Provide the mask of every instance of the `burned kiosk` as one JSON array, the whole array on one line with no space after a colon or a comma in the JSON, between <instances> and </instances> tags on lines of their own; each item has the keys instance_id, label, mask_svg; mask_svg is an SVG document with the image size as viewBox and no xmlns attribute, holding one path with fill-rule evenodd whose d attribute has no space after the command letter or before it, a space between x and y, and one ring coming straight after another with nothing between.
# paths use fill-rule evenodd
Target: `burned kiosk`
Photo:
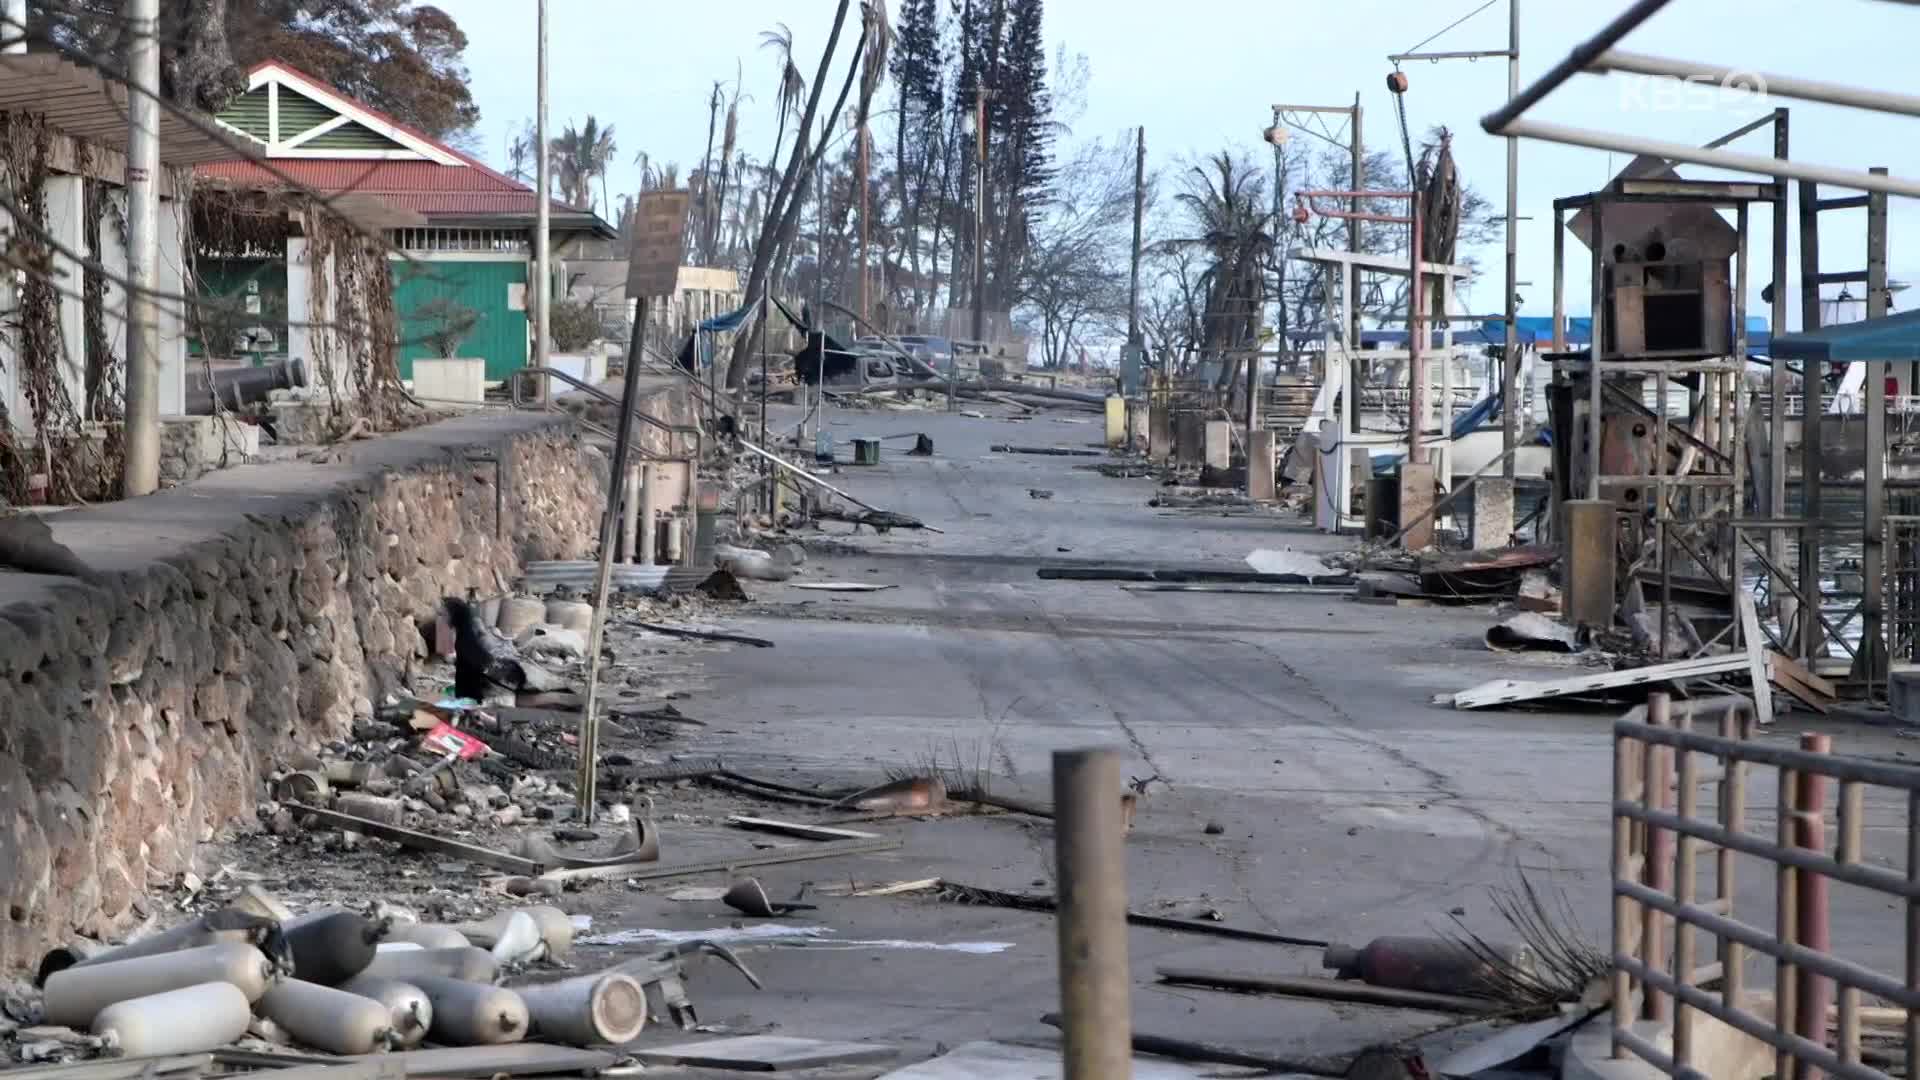
<instances>
[{"instance_id":1,"label":"burned kiosk","mask_svg":"<svg viewBox=\"0 0 1920 1080\"><path fill-rule=\"evenodd\" d=\"M1566 555L1569 618L1581 623L1611 626L1620 588L1619 551L1632 552L1627 571L1661 581L1664 612L1674 576L1711 583L1725 595L1736 562L1731 529L1745 481L1743 435L1746 421L1748 206L1778 199L1771 182L1685 180L1659 159L1641 158L1600 192L1556 200L1554 295L1556 339L1553 350L1552 428L1570 436L1555 440L1555 520ZM1565 348L1565 234L1570 231L1589 248L1592 271L1593 347L1576 353ZM1736 216L1732 226L1720 214L1729 208Z\"/></svg>"}]
</instances>

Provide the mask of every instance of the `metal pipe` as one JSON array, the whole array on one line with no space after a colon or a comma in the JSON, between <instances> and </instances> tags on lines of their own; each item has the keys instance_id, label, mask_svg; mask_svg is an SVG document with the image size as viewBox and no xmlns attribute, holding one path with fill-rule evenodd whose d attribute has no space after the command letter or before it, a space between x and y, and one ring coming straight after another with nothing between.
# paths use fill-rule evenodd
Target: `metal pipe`
<instances>
[{"instance_id":1,"label":"metal pipe","mask_svg":"<svg viewBox=\"0 0 1920 1080\"><path fill-rule=\"evenodd\" d=\"M536 207L534 291L535 303L534 367L544 369L550 367L551 295L550 201L551 185L548 122L549 74L548 0L537 0L536 120ZM634 359L644 339L644 302L636 300L634 330L627 363L629 371L637 367Z\"/></svg>"},{"instance_id":2,"label":"metal pipe","mask_svg":"<svg viewBox=\"0 0 1920 1080\"><path fill-rule=\"evenodd\" d=\"M1829 882L1823 874L1801 872L1796 878L1797 945L1825 954L1830 945ZM1796 773L1796 804L1793 815L1795 847L1822 853L1826 850L1824 802L1826 791L1826 776L1812 769ZM1828 1009L1833 999L1833 978L1803 966L1798 971L1794 1033L1821 1043L1826 1039ZM1801 750L1815 754L1830 753L1830 736L1805 732L1801 737ZM1806 1060L1797 1060L1794 1073L1795 1080L1819 1080L1821 1073Z\"/></svg>"},{"instance_id":3,"label":"metal pipe","mask_svg":"<svg viewBox=\"0 0 1920 1080\"><path fill-rule=\"evenodd\" d=\"M1602 390L1603 374L1605 284L1603 206L1598 201L1591 207L1590 298L1590 335L1588 377L1587 456L1586 499L1595 501L1601 498ZM1662 401L1663 418L1666 404Z\"/></svg>"},{"instance_id":4,"label":"metal pipe","mask_svg":"<svg viewBox=\"0 0 1920 1080\"><path fill-rule=\"evenodd\" d=\"M1829 82L1666 58L1610 48L1589 64L1586 70L1593 73L1618 72L1729 86L1743 80L1754 83L1757 91L1769 97L1788 98L1861 109L1920 117L1920 96L1852 87Z\"/></svg>"},{"instance_id":5,"label":"metal pipe","mask_svg":"<svg viewBox=\"0 0 1920 1080\"><path fill-rule=\"evenodd\" d=\"M1423 251L1420 200L1417 194L1410 197L1410 263L1409 378L1409 423L1407 464L1418 466L1422 430L1424 425L1425 385L1424 349L1427 326L1425 319L1425 279L1421 272Z\"/></svg>"},{"instance_id":6,"label":"metal pipe","mask_svg":"<svg viewBox=\"0 0 1920 1080\"><path fill-rule=\"evenodd\" d=\"M1587 68L1596 57L1609 49L1667 4L1670 0L1638 0L1592 38L1578 46L1537 81L1507 101L1502 107L1482 119L1483 130L1501 136L1524 113L1575 74Z\"/></svg>"},{"instance_id":7,"label":"metal pipe","mask_svg":"<svg viewBox=\"0 0 1920 1080\"><path fill-rule=\"evenodd\" d=\"M1675 833L1647 824L1642 881L1650 891L1664 895L1672 888ZM1664 811L1671 786L1671 755L1669 749L1651 741L1644 743L1643 804L1656 811ZM1666 972L1663 915L1656 909L1644 913L1639 954L1643 962L1654 971ZM1671 999L1648 986L1643 988L1643 1016L1647 1019L1665 1022L1671 1015ZM1647 725L1657 729L1671 726L1670 698L1661 695L1649 699Z\"/></svg>"},{"instance_id":8,"label":"metal pipe","mask_svg":"<svg viewBox=\"0 0 1920 1080\"><path fill-rule=\"evenodd\" d=\"M744 439L737 439L739 445L753 453L766 459L778 467L788 471L797 477L829 491L864 509L876 512L883 512L879 508L861 500Z\"/></svg>"},{"instance_id":9,"label":"metal pipe","mask_svg":"<svg viewBox=\"0 0 1920 1080\"><path fill-rule=\"evenodd\" d=\"M1388 55L1388 59L1393 62L1436 61L1461 59L1472 60L1502 58L1513 58L1516 54L1513 49L1507 50L1487 50L1443 51L1419 53L1404 53Z\"/></svg>"},{"instance_id":10,"label":"metal pipe","mask_svg":"<svg viewBox=\"0 0 1920 1080\"><path fill-rule=\"evenodd\" d=\"M1628 154L1661 157L1675 163L1690 163L1765 176L1781 176L1859 190L1920 198L1920 181L1777 159L1770 156L1704 149L1687 144L1615 134L1549 123L1519 119L1494 132Z\"/></svg>"},{"instance_id":11,"label":"metal pipe","mask_svg":"<svg viewBox=\"0 0 1920 1080\"><path fill-rule=\"evenodd\" d=\"M599 674L611 579L611 566L629 455L631 449L640 364L629 361L623 376L623 390L609 479L607 504L601 530L594 603L589 632L587 689L579 727L578 741L580 766L577 782L577 818L583 823L592 823L596 808ZM629 358L637 354L640 348L649 298L642 296L636 300L636 316L630 335Z\"/></svg>"},{"instance_id":12,"label":"metal pipe","mask_svg":"<svg viewBox=\"0 0 1920 1080\"><path fill-rule=\"evenodd\" d=\"M622 403L620 399L562 370L551 368L528 368L515 373L516 376L537 375L558 379L604 403L618 407ZM695 426L670 424L636 408L631 412L634 418L651 427L672 434L693 436L695 441L695 459L704 455L703 432ZM518 377L508 380L511 399L516 407L527 407L522 380ZM635 451L652 460L678 460L671 457L653 454L644 448L636 446Z\"/></svg>"},{"instance_id":13,"label":"metal pipe","mask_svg":"<svg viewBox=\"0 0 1920 1080\"><path fill-rule=\"evenodd\" d=\"M130 289L127 301L128 309L123 496L136 497L156 491L159 484L159 440L160 344L158 318L160 202L159 198L160 142L158 0L129 0L124 9L130 33L128 69L132 82L127 105L129 123L126 175Z\"/></svg>"},{"instance_id":14,"label":"metal pipe","mask_svg":"<svg viewBox=\"0 0 1920 1080\"><path fill-rule=\"evenodd\" d=\"M1125 1080L1132 1075L1124 827L1117 792L1121 791L1120 754L1111 748L1053 752L1053 766L1058 904L1059 961L1065 1080Z\"/></svg>"}]
</instances>

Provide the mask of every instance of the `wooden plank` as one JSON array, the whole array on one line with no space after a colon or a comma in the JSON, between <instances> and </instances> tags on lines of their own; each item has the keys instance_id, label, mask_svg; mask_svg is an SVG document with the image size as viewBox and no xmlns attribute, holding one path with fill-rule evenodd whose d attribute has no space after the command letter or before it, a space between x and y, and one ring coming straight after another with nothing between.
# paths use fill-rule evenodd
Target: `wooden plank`
<instances>
[{"instance_id":1,"label":"wooden plank","mask_svg":"<svg viewBox=\"0 0 1920 1080\"><path fill-rule=\"evenodd\" d=\"M727 824L740 828L773 833L821 841L872 839L880 835L875 833L735 814L728 817Z\"/></svg>"},{"instance_id":2,"label":"wooden plank","mask_svg":"<svg viewBox=\"0 0 1920 1080\"><path fill-rule=\"evenodd\" d=\"M289 802L288 807L295 815L310 815L323 824L398 843L419 850L428 851L491 866L516 875L530 876L542 872L542 864L529 859L503 852L327 809Z\"/></svg>"},{"instance_id":3,"label":"wooden plank","mask_svg":"<svg viewBox=\"0 0 1920 1080\"><path fill-rule=\"evenodd\" d=\"M1741 590L1736 595L1736 605L1747 657L1756 722L1761 726L1770 726L1773 721L1772 691L1768 673L1766 640L1760 628L1754 601L1749 591Z\"/></svg>"},{"instance_id":4,"label":"wooden plank","mask_svg":"<svg viewBox=\"0 0 1920 1080\"><path fill-rule=\"evenodd\" d=\"M1750 659L1744 654L1731 654L1668 663L1618 671L1546 681L1495 680L1435 699L1437 704L1448 704L1457 709L1474 709L1519 702L1729 673L1747 668Z\"/></svg>"},{"instance_id":5,"label":"wooden plank","mask_svg":"<svg viewBox=\"0 0 1920 1080\"><path fill-rule=\"evenodd\" d=\"M541 875L543 880L569 881L618 879L655 880L706 873L723 873L738 869L896 850L903 845L900 839L888 837L879 837L869 840L848 840L799 845L772 851L753 852L731 857L683 863L646 862L602 866L555 869Z\"/></svg>"},{"instance_id":6,"label":"wooden plank","mask_svg":"<svg viewBox=\"0 0 1920 1080\"><path fill-rule=\"evenodd\" d=\"M1776 686L1813 711L1823 715L1830 713L1832 705L1836 699L1832 692L1832 684L1808 671L1794 660L1776 652L1768 652L1768 676Z\"/></svg>"}]
</instances>

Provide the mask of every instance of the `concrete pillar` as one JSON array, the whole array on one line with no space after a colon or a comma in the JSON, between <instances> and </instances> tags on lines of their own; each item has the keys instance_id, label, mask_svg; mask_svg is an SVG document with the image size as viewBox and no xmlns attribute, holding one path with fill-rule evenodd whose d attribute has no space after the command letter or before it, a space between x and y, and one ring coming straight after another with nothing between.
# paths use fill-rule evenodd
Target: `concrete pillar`
<instances>
[{"instance_id":1,"label":"concrete pillar","mask_svg":"<svg viewBox=\"0 0 1920 1080\"><path fill-rule=\"evenodd\" d=\"M1150 408L1145 402L1131 401L1128 406L1128 422L1129 442L1128 449L1129 453L1138 451L1148 436L1150 421Z\"/></svg>"},{"instance_id":2,"label":"concrete pillar","mask_svg":"<svg viewBox=\"0 0 1920 1080\"><path fill-rule=\"evenodd\" d=\"M1278 495L1275 472L1275 443L1273 431L1263 429L1250 432L1248 445L1247 480L1248 498L1258 502L1272 502Z\"/></svg>"},{"instance_id":3,"label":"concrete pillar","mask_svg":"<svg viewBox=\"0 0 1920 1080\"><path fill-rule=\"evenodd\" d=\"M1480 550L1503 547L1509 543L1514 527L1514 480L1502 478L1483 477L1474 483L1470 529L1470 546Z\"/></svg>"},{"instance_id":4,"label":"concrete pillar","mask_svg":"<svg viewBox=\"0 0 1920 1080\"><path fill-rule=\"evenodd\" d=\"M1162 402L1154 402L1149 409L1148 438L1148 457L1153 464L1164 464L1173 455L1173 430L1169 406Z\"/></svg>"},{"instance_id":5,"label":"concrete pillar","mask_svg":"<svg viewBox=\"0 0 1920 1080\"><path fill-rule=\"evenodd\" d=\"M655 565L658 557L655 499L659 485L654 478L654 466L649 462L640 467L636 500L638 511L635 533L637 540L636 562L645 565Z\"/></svg>"},{"instance_id":6,"label":"concrete pillar","mask_svg":"<svg viewBox=\"0 0 1920 1080\"><path fill-rule=\"evenodd\" d=\"M1205 420L1203 431L1203 464L1210 469L1223 470L1229 468L1231 456L1231 422L1226 420Z\"/></svg>"},{"instance_id":7,"label":"concrete pillar","mask_svg":"<svg viewBox=\"0 0 1920 1080\"><path fill-rule=\"evenodd\" d=\"M1435 470L1429 463L1402 463L1400 471L1399 510L1399 523L1404 532L1401 543L1407 551L1418 551L1432 546L1434 526L1433 515L1428 512L1434 504Z\"/></svg>"},{"instance_id":8,"label":"concrete pillar","mask_svg":"<svg viewBox=\"0 0 1920 1080\"><path fill-rule=\"evenodd\" d=\"M1575 625L1610 627L1614 620L1616 588L1615 506L1608 500L1568 500L1563 505L1566 533L1564 544L1566 574L1563 607L1567 621Z\"/></svg>"},{"instance_id":9,"label":"concrete pillar","mask_svg":"<svg viewBox=\"0 0 1920 1080\"><path fill-rule=\"evenodd\" d=\"M1125 399L1118 396L1107 396L1105 403L1105 444L1111 448L1125 445L1127 436L1127 412Z\"/></svg>"},{"instance_id":10,"label":"concrete pillar","mask_svg":"<svg viewBox=\"0 0 1920 1080\"><path fill-rule=\"evenodd\" d=\"M161 415L184 414L188 331L184 306L179 302L162 299L158 305L158 410ZM158 226L158 290L169 295L187 295L191 292L182 243L184 231L181 202L164 198L160 203ZM118 229L111 221L102 224L103 236Z\"/></svg>"},{"instance_id":11,"label":"concrete pillar","mask_svg":"<svg viewBox=\"0 0 1920 1080\"><path fill-rule=\"evenodd\" d=\"M291 237L286 240L287 310L288 326L286 343L289 357L305 361L310 378L317 379L318 373L312 348L312 331L307 324L312 320L310 286L309 245L305 237Z\"/></svg>"}]
</instances>

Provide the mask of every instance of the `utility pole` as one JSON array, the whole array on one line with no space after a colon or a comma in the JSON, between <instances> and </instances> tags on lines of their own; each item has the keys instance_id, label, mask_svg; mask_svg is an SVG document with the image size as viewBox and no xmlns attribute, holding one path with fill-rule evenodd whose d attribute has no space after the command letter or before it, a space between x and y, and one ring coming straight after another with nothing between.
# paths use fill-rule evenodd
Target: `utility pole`
<instances>
[{"instance_id":1,"label":"utility pole","mask_svg":"<svg viewBox=\"0 0 1920 1080\"><path fill-rule=\"evenodd\" d=\"M1363 212L1362 201L1357 193L1363 191L1366 185L1363 129L1363 115L1360 94L1357 90L1351 112L1350 166L1352 175L1352 191L1356 192L1348 209L1354 216L1349 221L1349 251L1356 254L1362 250L1361 221L1358 215ZM1347 294L1350 319L1351 342L1356 350L1360 347L1361 337L1360 272L1356 264L1350 267L1350 277L1344 284ZM1359 385L1356 378L1350 385Z\"/></svg>"},{"instance_id":2,"label":"utility pole","mask_svg":"<svg viewBox=\"0 0 1920 1080\"><path fill-rule=\"evenodd\" d=\"M128 194L128 228L131 288L128 299L128 339L123 496L136 497L154 492L159 484L158 399L159 395L158 272L159 211L158 174L160 166L158 0L130 0L124 9L130 21L131 42L127 64L132 83L128 104L129 128L125 183Z\"/></svg>"},{"instance_id":3,"label":"utility pole","mask_svg":"<svg viewBox=\"0 0 1920 1080\"><path fill-rule=\"evenodd\" d=\"M976 159L972 285L973 295L971 333L974 343L984 343L984 266L987 138L985 103L991 91L983 86L977 86L975 98Z\"/></svg>"},{"instance_id":4,"label":"utility pole","mask_svg":"<svg viewBox=\"0 0 1920 1080\"><path fill-rule=\"evenodd\" d=\"M1502 408L1503 458L1502 475L1509 482L1516 477L1516 456L1513 452L1518 439L1518 407L1517 378L1519 371L1517 248L1519 146L1517 137L1509 135L1506 139L1505 281L1505 296L1502 309L1505 328L1500 381ZM1394 54L1388 58L1397 64L1403 61L1506 58L1508 65L1508 101L1513 103L1520 95L1520 0L1508 0L1509 43L1507 49Z\"/></svg>"},{"instance_id":5,"label":"utility pole","mask_svg":"<svg viewBox=\"0 0 1920 1080\"><path fill-rule=\"evenodd\" d=\"M537 0L536 179L535 296L536 318L534 350L535 367L549 367L551 314L550 187L548 120L548 0ZM633 345L625 362L630 366L638 364L645 346L644 304L635 304L635 331L629 336ZM614 482L617 488L620 479L616 476Z\"/></svg>"},{"instance_id":6,"label":"utility pole","mask_svg":"<svg viewBox=\"0 0 1920 1080\"><path fill-rule=\"evenodd\" d=\"M860 221L860 233L858 263L859 282L858 297L860 316L863 321L871 322L868 290L869 212L868 167L869 142L867 129L864 124L855 133L859 141L857 160L858 166Z\"/></svg>"},{"instance_id":7,"label":"utility pole","mask_svg":"<svg viewBox=\"0 0 1920 1080\"><path fill-rule=\"evenodd\" d=\"M1140 272L1142 255L1144 204L1144 174L1146 155L1143 126L1137 129L1136 170L1134 193L1133 224L1129 300L1128 345L1137 348L1141 342L1139 322Z\"/></svg>"}]
</instances>

